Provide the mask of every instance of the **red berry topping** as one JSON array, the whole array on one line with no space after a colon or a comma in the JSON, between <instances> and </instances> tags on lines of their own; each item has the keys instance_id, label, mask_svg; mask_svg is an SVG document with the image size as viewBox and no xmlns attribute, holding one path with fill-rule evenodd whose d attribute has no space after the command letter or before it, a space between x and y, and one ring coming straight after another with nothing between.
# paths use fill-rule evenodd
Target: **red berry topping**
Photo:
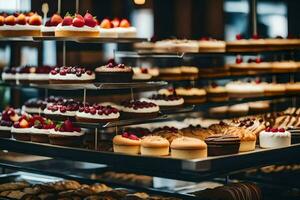
<instances>
[{"instance_id":1,"label":"red berry topping","mask_svg":"<svg viewBox=\"0 0 300 200\"><path fill-rule=\"evenodd\" d=\"M65 113L67 110L65 106L61 106L63 107L60 107L60 112Z\"/></svg>"},{"instance_id":2,"label":"red berry topping","mask_svg":"<svg viewBox=\"0 0 300 200\"><path fill-rule=\"evenodd\" d=\"M242 56L238 55L236 58L236 64L239 64L243 62L243 60Z\"/></svg>"},{"instance_id":3,"label":"red berry topping","mask_svg":"<svg viewBox=\"0 0 300 200\"><path fill-rule=\"evenodd\" d=\"M50 72L52 75L56 75L58 73L54 70L50 70L52 71Z\"/></svg>"},{"instance_id":4,"label":"red berry topping","mask_svg":"<svg viewBox=\"0 0 300 200\"><path fill-rule=\"evenodd\" d=\"M271 132L275 132L273 133L278 132L278 129L277 128L273 128L272 127Z\"/></svg>"},{"instance_id":5,"label":"red berry topping","mask_svg":"<svg viewBox=\"0 0 300 200\"><path fill-rule=\"evenodd\" d=\"M259 35L258 34L254 34L252 37L252 39L260 39Z\"/></svg>"},{"instance_id":6,"label":"red berry topping","mask_svg":"<svg viewBox=\"0 0 300 200\"><path fill-rule=\"evenodd\" d=\"M67 73L67 71L65 70L61 70L60 73L60 75L65 76Z\"/></svg>"},{"instance_id":7,"label":"red berry topping","mask_svg":"<svg viewBox=\"0 0 300 200\"><path fill-rule=\"evenodd\" d=\"M90 113L93 115L97 114L96 113L96 109L95 108L91 108L93 109L90 109Z\"/></svg>"},{"instance_id":8,"label":"red berry topping","mask_svg":"<svg viewBox=\"0 0 300 200\"><path fill-rule=\"evenodd\" d=\"M264 130L267 132L271 132L271 127L268 127Z\"/></svg>"},{"instance_id":9,"label":"red berry topping","mask_svg":"<svg viewBox=\"0 0 300 200\"><path fill-rule=\"evenodd\" d=\"M136 135L132 134L130 134L129 137L129 139L134 140L139 140L139 139Z\"/></svg>"},{"instance_id":10,"label":"red berry topping","mask_svg":"<svg viewBox=\"0 0 300 200\"><path fill-rule=\"evenodd\" d=\"M129 137L129 133L125 132L122 134L122 137L128 138Z\"/></svg>"},{"instance_id":11,"label":"red berry topping","mask_svg":"<svg viewBox=\"0 0 300 200\"><path fill-rule=\"evenodd\" d=\"M259 57L258 56L255 60L256 63L261 63L262 61L263 60Z\"/></svg>"},{"instance_id":12,"label":"red berry topping","mask_svg":"<svg viewBox=\"0 0 300 200\"><path fill-rule=\"evenodd\" d=\"M281 132L285 132L285 129L283 128L281 128L277 131Z\"/></svg>"},{"instance_id":13,"label":"red berry topping","mask_svg":"<svg viewBox=\"0 0 300 200\"><path fill-rule=\"evenodd\" d=\"M239 40L243 39L243 36L241 34L237 34L236 37L237 40Z\"/></svg>"},{"instance_id":14,"label":"red berry topping","mask_svg":"<svg viewBox=\"0 0 300 200\"><path fill-rule=\"evenodd\" d=\"M73 18L70 16L65 16L62 23L62 26L71 26L72 24Z\"/></svg>"},{"instance_id":15,"label":"red berry topping","mask_svg":"<svg viewBox=\"0 0 300 200\"><path fill-rule=\"evenodd\" d=\"M90 111L89 107L85 107L84 111L85 113L89 113Z\"/></svg>"}]
</instances>

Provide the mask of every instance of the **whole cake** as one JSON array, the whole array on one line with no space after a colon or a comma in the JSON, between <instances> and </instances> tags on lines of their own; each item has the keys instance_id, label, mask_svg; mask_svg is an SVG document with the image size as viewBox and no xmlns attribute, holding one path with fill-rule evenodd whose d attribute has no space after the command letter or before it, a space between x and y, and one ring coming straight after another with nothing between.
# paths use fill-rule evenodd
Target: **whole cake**
<instances>
[{"instance_id":1,"label":"whole cake","mask_svg":"<svg viewBox=\"0 0 300 200\"><path fill-rule=\"evenodd\" d=\"M44 115L48 118L55 120L62 120L71 119L75 119L76 113L79 109L80 105L81 106L83 105L79 102L75 101L72 99L65 99L61 102L47 105L47 108L44 109Z\"/></svg>"},{"instance_id":2,"label":"whole cake","mask_svg":"<svg viewBox=\"0 0 300 200\"><path fill-rule=\"evenodd\" d=\"M224 135L217 134L209 136L204 140L207 145L208 151L208 156L215 156L224 155L235 154L239 152L240 144L240 138L236 136L230 135Z\"/></svg>"},{"instance_id":3,"label":"whole cake","mask_svg":"<svg viewBox=\"0 0 300 200\"><path fill-rule=\"evenodd\" d=\"M50 72L49 76L49 80L51 84L55 84L74 83L89 83L94 81L95 80L95 76L94 72L83 67L69 67L63 66L65 67L57 67Z\"/></svg>"},{"instance_id":4,"label":"whole cake","mask_svg":"<svg viewBox=\"0 0 300 200\"><path fill-rule=\"evenodd\" d=\"M87 12L83 17L79 14L75 14L74 18L68 14L64 17L62 22L56 27L55 32L55 36L58 37L99 37L100 35L99 28L97 24L97 20L89 13Z\"/></svg>"},{"instance_id":5,"label":"whole cake","mask_svg":"<svg viewBox=\"0 0 300 200\"><path fill-rule=\"evenodd\" d=\"M90 122L97 123L113 121L118 120L118 119L120 116L119 110L111 106L104 106L97 104L96 104L92 106L85 106L79 107L78 111L76 113L76 120L80 122Z\"/></svg>"},{"instance_id":6,"label":"whole cake","mask_svg":"<svg viewBox=\"0 0 300 200\"><path fill-rule=\"evenodd\" d=\"M132 100L134 101L126 101L122 103L122 107L121 109L122 113L122 117L127 118L137 118L141 117L150 118L158 116L159 110L159 106L154 103L145 101Z\"/></svg>"},{"instance_id":7,"label":"whole cake","mask_svg":"<svg viewBox=\"0 0 300 200\"><path fill-rule=\"evenodd\" d=\"M40 33L42 22L42 18L36 13L31 13L25 14L21 13L19 14L15 13L15 15L3 16L5 15L0 15L0 36L5 37L10 37L31 36L40 36L41 32Z\"/></svg>"},{"instance_id":8,"label":"whole cake","mask_svg":"<svg viewBox=\"0 0 300 200\"><path fill-rule=\"evenodd\" d=\"M118 135L113 138L113 148L114 152L122 153L127 154L139 154L140 152L141 139L140 139L134 134L129 132L125 132L121 135Z\"/></svg>"},{"instance_id":9,"label":"whole cake","mask_svg":"<svg viewBox=\"0 0 300 200\"><path fill-rule=\"evenodd\" d=\"M133 71L131 67L123 64L119 64L114 61L116 60L110 59L107 65L101 66L95 69L96 76L96 80L99 82L121 82L119 83L126 82L130 82L132 81Z\"/></svg>"},{"instance_id":10,"label":"whole cake","mask_svg":"<svg viewBox=\"0 0 300 200\"><path fill-rule=\"evenodd\" d=\"M269 127L263 131L259 133L259 143L261 148L275 148L286 147L291 145L291 133L287 131L283 128L278 129L276 128L271 128Z\"/></svg>"}]
</instances>

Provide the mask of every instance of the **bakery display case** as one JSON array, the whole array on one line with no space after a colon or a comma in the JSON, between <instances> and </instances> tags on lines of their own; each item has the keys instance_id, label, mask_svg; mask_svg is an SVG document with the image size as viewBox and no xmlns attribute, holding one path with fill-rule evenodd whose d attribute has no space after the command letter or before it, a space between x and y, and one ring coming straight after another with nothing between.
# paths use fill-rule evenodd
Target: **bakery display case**
<instances>
[{"instance_id":1,"label":"bakery display case","mask_svg":"<svg viewBox=\"0 0 300 200\"><path fill-rule=\"evenodd\" d=\"M297 199L300 195L300 187L297 183L300 146L299 141L300 122L299 97L300 86L298 77L300 66L297 60L300 46L300 39L288 38L262 39L256 33L252 39L245 39L239 33L234 41L227 42L204 37L200 40L168 39L154 41L137 35L138 29L132 26L127 19L98 19L88 12L80 15L77 8L77 14L62 16L54 14L47 20L32 12L0 15L0 42L12 47L18 43L35 43L53 42L61 45L60 66L7 66L2 73L1 87L8 88L11 92L10 107L3 108L0 124L0 167L3 173L0 177L0 198L7 199L146 199L243 199L287 199ZM66 45L101 45L114 42L118 46L113 51L113 58L97 67L86 65L68 65ZM34 98L26 98L25 90L35 91ZM13 99L14 95L25 96L25 101L17 98ZM14 58L20 55L10 54ZM85 46L82 51L90 48Z\"/></svg>"}]
</instances>

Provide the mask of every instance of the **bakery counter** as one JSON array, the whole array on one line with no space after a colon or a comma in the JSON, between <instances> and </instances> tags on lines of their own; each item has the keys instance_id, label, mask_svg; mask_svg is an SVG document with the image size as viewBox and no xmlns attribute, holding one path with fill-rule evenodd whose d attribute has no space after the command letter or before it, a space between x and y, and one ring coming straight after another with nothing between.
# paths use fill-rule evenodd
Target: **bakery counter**
<instances>
[{"instance_id":1,"label":"bakery counter","mask_svg":"<svg viewBox=\"0 0 300 200\"><path fill-rule=\"evenodd\" d=\"M199 181L207 178L211 178L217 175L228 174L248 168L272 164L273 163L287 161L296 161L300 150L300 144L294 144L288 147L272 149L263 149L257 148L253 151L223 156L216 156L199 159L187 160L179 159L175 159L168 156L160 157L132 155L120 154L121 153L101 152L77 148L64 147L46 144L18 141L10 139L0 139L0 147L9 151L42 156L94 163L107 164L118 171L132 172L140 174L177 179L193 181Z\"/></svg>"}]
</instances>

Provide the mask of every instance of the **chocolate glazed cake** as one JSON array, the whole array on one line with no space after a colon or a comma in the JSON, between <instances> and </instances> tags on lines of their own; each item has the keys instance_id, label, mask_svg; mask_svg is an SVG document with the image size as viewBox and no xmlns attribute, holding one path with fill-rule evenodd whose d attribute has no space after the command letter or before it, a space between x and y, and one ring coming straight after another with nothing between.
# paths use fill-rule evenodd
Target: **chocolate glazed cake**
<instances>
[{"instance_id":1,"label":"chocolate glazed cake","mask_svg":"<svg viewBox=\"0 0 300 200\"><path fill-rule=\"evenodd\" d=\"M240 145L240 141L239 137L235 136L225 135L214 135L207 137L205 140L205 142L208 146L208 156L216 156L225 155L234 154L238 153Z\"/></svg>"}]
</instances>

